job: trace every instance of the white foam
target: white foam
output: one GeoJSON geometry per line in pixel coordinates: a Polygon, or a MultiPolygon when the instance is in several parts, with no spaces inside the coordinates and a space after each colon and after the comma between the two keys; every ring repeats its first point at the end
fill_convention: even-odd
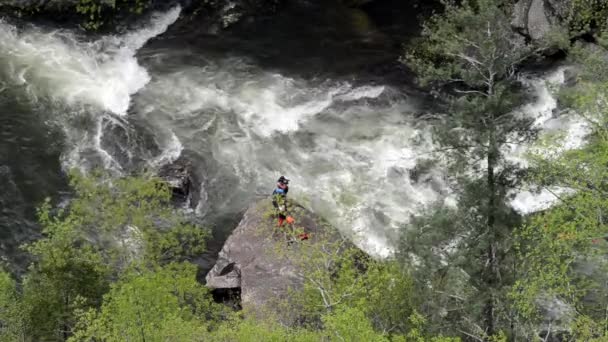
{"type": "MultiPolygon", "coordinates": [[[[399,232],[414,214],[419,213],[426,205],[442,199],[449,205],[455,205],[440,168],[431,169],[420,181],[413,181],[409,174],[427,153],[435,148],[428,125],[410,115],[414,108],[404,99],[366,101],[381,98],[391,87],[366,85],[358,87],[346,82],[315,83],[261,70],[234,59],[199,67],[183,67],[179,72],[157,75],[152,82],[147,71],[138,64],[135,53],[149,39],[163,32],[180,14],[177,8],[165,14],[155,16],[149,26],[122,36],[109,36],[93,42],[85,42],[73,34],[59,31],[50,33],[32,29],[20,32],[6,23],[0,23],[0,62],[4,65],[0,71],[8,77],[8,86],[21,85],[34,101],[44,98],[75,108],[86,107],[122,115],[133,105],[133,113],[142,117],[153,130],[163,152],[148,162],[154,167],[175,160],[184,148],[203,151],[220,165],[218,173],[229,171],[236,177],[243,193],[253,188],[262,192],[271,190],[275,175],[284,174],[293,180],[291,193],[343,231],[352,234],[356,243],[374,255],[385,257],[391,255],[399,232]],[[139,92],[133,104],[131,96],[139,92]]],[[[549,82],[541,79],[530,80],[538,96],[536,101],[522,109],[544,130],[568,129],[568,146],[579,146],[584,140],[584,127],[569,117],[552,117],[557,104],[550,87],[563,81],[563,73],[548,76],[549,82]]],[[[90,150],[96,150],[105,168],[120,170],[120,165],[102,146],[103,125],[117,116],[103,113],[94,120],[96,126],[89,131],[65,132],[76,149],[64,155],[65,166],[82,166],[90,150]]],[[[520,193],[512,203],[516,209],[527,212],[544,209],[549,196],[541,193],[541,199],[530,193],[520,193]]],[[[199,212],[213,212],[213,201],[203,192],[199,212]]],[[[522,160],[527,147],[512,147],[509,158],[522,160]]],[[[229,206],[230,199],[223,199],[220,205],[229,206]]],[[[221,178],[222,174],[209,176],[221,178]]]]}
{"type": "Polygon", "coordinates": [[[87,42],[74,34],[66,31],[45,32],[34,27],[20,32],[13,26],[0,21],[0,72],[4,73],[4,78],[16,85],[25,86],[32,99],[37,101],[41,98],[47,98],[53,102],[60,102],[70,107],[81,106],[92,106],[97,109],[123,115],[128,111],[131,96],[142,88],[151,80],[145,69],[138,64],[135,53],[145,42],[166,30],[179,16],[181,8],[177,7],[166,13],[154,15],[150,25],[123,36],[107,36],[93,42],[87,42]]]}
{"type": "Polygon", "coordinates": [[[216,65],[211,65],[204,68],[194,68],[163,77],[155,87],[156,96],[161,96],[168,102],[161,105],[173,107],[180,117],[206,109],[218,109],[222,111],[239,113],[240,122],[244,129],[250,133],[265,137],[269,137],[276,133],[286,133],[298,130],[302,123],[327,109],[336,102],[346,102],[366,98],[374,98],[380,96],[385,88],[381,86],[352,87],[349,83],[335,84],[327,88],[317,89],[309,87],[302,81],[276,74],[264,73],[252,79],[243,82],[239,80],[237,75],[222,69],[216,65]]]}
{"type": "Polygon", "coordinates": [[[152,160],[148,162],[151,166],[156,167],[171,163],[177,159],[181,154],[183,150],[183,146],[181,142],[177,136],[174,132],[170,131],[169,136],[161,145],[162,149],[162,153],[158,156],[152,160]]]}
{"type": "MultiPolygon", "coordinates": [[[[412,183],[409,171],[414,168],[421,151],[430,149],[430,131],[414,127],[414,118],[406,114],[413,109],[404,99],[377,106],[361,100],[379,98],[386,90],[387,86],[368,86],[356,87],[348,83],[326,82],[314,85],[302,80],[263,71],[250,66],[244,67],[243,61],[231,60],[220,65],[212,64],[157,77],[136,98],[135,111],[144,115],[147,122],[155,122],[159,129],[171,129],[190,150],[211,150],[214,160],[238,177],[241,188],[272,186],[272,178],[284,173],[292,179],[292,194],[343,231],[351,235],[356,243],[372,254],[383,257],[391,254],[400,228],[423,206],[440,198],[445,185],[438,181],[440,174],[428,177],[428,182],[412,183]],[[293,132],[310,132],[310,142],[300,145],[293,132]],[[419,146],[412,140],[422,140],[419,146]]],[[[213,212],[212,202],[205,201],[198,213],[213,212]]]]}
{"type": "MultiPolygon", "coordinates": [[[[564,72],[567,67],[561,67],[545,76],[538,78],[532,78],[524,79],[523,82],[528,84],[532,89],[537,98],[532,102],[525,105],[519,110],[524,115],[534,120],[533,127],[540,130],[540,139],[549,135],[560,134],[560,144],[559,151],[563,151],[580,147],[585,143],[585,137],[590,133],[591,129],[589,125],[582,117],[570,112],[562,113],[558,116],[558,107],[555,95],[556,90],[563,84],[565,79],[564,72]]],[[[528,152],[543,153],[534,143],[527,145],[512,145],[506,151],[506,158],[512,161],[517,162],[524,166],[527,166],[526,155],[528,152]]],[[[551,147],[552,152],[557,152],[554,145],[551,147]]]]}
{"type": "Polygon", "coordinates": [[[512,207],[522,215],[526,215],[548,209],[560,201],[560,196],[574,193],[571,189],[553,187],[548,189],[546,188],[536,192],[528,190],[519,191],[510,203],[512,207]]]}
{"type": "MultiPolygon", "coordinates": [[[[548,158],[558,156],[566,150],[579,148],[586,143],[586,138],[591,131],[589,123],[580,116],[572,112],[565,112],[557,115],[558,107],[554,92],[565,82],[564,72],[567,67],[562,67],[543,77],[524,80],[533,89],[537,100],[524,106],[520,111],[525,115],[534,119],[534,127],[540,129],[539,139],[542,139],[550,135],[558,136],[559,140],[553,139],[553,143],[549,146],[541,146],[534,143],[527,145],[512,146],[507,152],[506,158],[527,168],[528,164],[526,153],[532,153],[542,155],[548,158]]],[[[533,192],[526,189],[514,191],[515,198],[509,204],[520,213],[525,215],[550,208],[558,202],[560,195],[571,193],[569,189],[557,188],[551,188],[533,192]]]]}

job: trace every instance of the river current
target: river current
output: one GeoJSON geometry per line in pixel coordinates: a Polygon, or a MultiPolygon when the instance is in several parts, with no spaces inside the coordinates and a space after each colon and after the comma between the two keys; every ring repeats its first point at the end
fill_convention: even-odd
{"type": "MultiPolygon", "coordinates": [[[[198,166],[202,194],[193,213],[212,226],[221,241],[235,225],[244,209],[254,200],[269,194],[280,174],[291,179],[290,195],[327,219],[367,251],[377,256],[388,256],[410,216],[437,200],[453,201],[441,167],[426,169],[417,167],[435,147],[425,115],[429,111],[428,100],[405,82],[394,82],[401,69],[383,76],[373,68],[382,62],[397,64],[395,49],[384,35],[370,29],[363,33],[337,33],[335,28],[295,27],[291,37],[284,29],[290,18],[256,24],[257,32],[245,29],[224,35],[185,35],[180,23],[181,7],[153,15],[125,34],[87,37],[72,31],[29,26],[21,27],[0,20],[0,187],[0,252],[14,257],[18,245],[39,235],[34,220],[34,208],[48,195],[58,201],[67,196],[65,173],[74,167],[86,171],[101,167],[117,176],[145,170],[156,170],[183,155],[198,166]],[[275,66],[271,61],[284,51],[284,58],[275,66]],[[316,43],[320,57],[308,51],[316,43]],[[304,46],[296,46],[298,39],[309,42],[304,46]],[[351,52],[343,46],[359,46],[351,52]]],[[[536,118],[537,124],[546,131],[565,129],[572,147],[582,143],[586,128],[573,118],[555,116],[554,86],[563,82],[563,71],[559,68],[543,74],[524,76],[534,98],[521,111],[536,118]]],[[[513,207],[525,213],[551,205],[550,194],[534,194],[523,189],[513,200],[513,207]]],[[[514,147],[508,152],[511,158],[521,158],[526,147],[514,147]]]]}

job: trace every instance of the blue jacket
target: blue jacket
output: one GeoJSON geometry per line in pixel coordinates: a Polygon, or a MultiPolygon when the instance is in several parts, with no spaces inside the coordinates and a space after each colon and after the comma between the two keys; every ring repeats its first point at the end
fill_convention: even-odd
{"type": "Polygon", "coordinates": [[[280,205],[284,207],[285,211],[286,209],[287,202],[286,197],[288,190],[288,188],[285,189],[277,188],[273,191],[272,196],[272,202],[274,207],[278,209],[280,205]]]}

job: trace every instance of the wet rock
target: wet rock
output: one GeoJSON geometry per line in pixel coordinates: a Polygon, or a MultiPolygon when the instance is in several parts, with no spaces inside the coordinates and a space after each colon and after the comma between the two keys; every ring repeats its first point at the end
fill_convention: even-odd
{"type": "Polygon", "coordinates": [[[545,2],[542,0],[533,0],[530,5],[528,12],[527,29],[530,36],[533,40],[540,40],[546,37],[551,30],[551,23],[546,10],[545,9],[545,2]]]}
{"type": "Polygon", "coordinates": [[[514,6],[512,19],[511,23],[512,27],[516,29],[519,32],[524,35],[528,35],[527,25],[528,13],[532,0],[519,0],[514,6]]]}
{"type": "Polygon", "coordinates": [[[513,28],[521,34],[535,41],[540,41],[547,38],[551,32],[561,25],[567,13],[569,1],[564,0],[520,0],[514,5],[511,24],[513,28]]]}
{"type": "Polygon", "coordinates": [[[570,88],[575,87],[578,82],[578,78],[580,73],[580,68],[575,66],[571,66],[564,69],[564,82],[562,86],[562,88],[570,88]]]}
{"type": "Polygon", "coordinates": [[[172,190],[174,201],[180,205],[195,208],[198,203],[200,195],[200,182],[198,179],[193,163],[188,159],[187,155],[182,155],[172,163],[162,166],[158,172],[158,175],[168,183],[172,190]]]}
{"type": "Polygon", "coordinates": [[[285,0],[228,0],[226,1],[208,1],[199,2],[199,5],[195,6],[191,9],[192,15],[190,20],[204,23],[205,31],[209,34],[218,34],[224,30],[228,29],[246,19],[253,20],[258,16],[263,16],[270,13],[274,13],[277,9],[287,1],[285,0]]]}
{"type": "Polygon", "coordinates": [[[272,305],[276,299],[287,299],[288,289],[299,289],[303,284],[302,270],[296,265],[284,253],[277,253],[276,247],[284,244],[292,250],[297,249],[300,243],[313,244],[330,239],[341,239],[340,234],[312,213],[297,205],[290,213],[296,219],[296,226],[310,234],[310,239],[303,241],[297,240],[290,243],[285,236],[276,226],[276,221],[268,215],[272,208],[270,199],[266,199],[252,205],[246,212],[238,226],[230,236],[219,253],[216,264],[206,277],[207,287],[216,290],[235,290],[240,289],[241,305],[245,312],[262,313],[267,305],[272,305]]]}

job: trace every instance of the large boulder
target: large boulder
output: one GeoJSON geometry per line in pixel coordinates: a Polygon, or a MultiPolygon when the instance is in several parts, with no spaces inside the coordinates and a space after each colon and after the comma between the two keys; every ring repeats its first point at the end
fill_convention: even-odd
{"type": "Polygon", "coordinates": [[[569,1],[565,0],[520,0],[514,5],[511,25],[520,33],[535,41],[539,41],[549,37],[552,31],[559,27],[567,14],[569,1]]]}
{"type": "Polygon", "coordinates": [[[545,6],[545,2],[542,0],[533,0],[530,5],[528,12],[527,28],[530,36],[533,40],[540,40],[546,37],[550,33],[552,24],[551,25],[550,16],[546,10],[545,6]]]}
{"type": "Polygon", "coordinates": [[[289,289],[299,289],[304,283],[301,266],[290,257],[295,255],[297,259],[304,260],[305,256],[300,255],[298,251],[302,244],[316,244],[325,243],[329,240],[337,241],[342,238],[339,233],[313,214],[300,206],[295,205],[291,212],[296,221],[295,226],[276,227],[276,220],[271,216],[272,208],[270,199],[266,199],[252,205],[245,213],[240,223],[227,240],[219,254],[216,264],[206,277],[207,286],[212,289],[223,290],[240,290],[241,298],[241,306],[245,312],[256,314],[265,313],[278,300],[283,300],[287,298],[289,289]],[[309,240],[299,240],[296,235],[289,234],[293,228],[298,232],[302,230],[309,235],[309,240]]]}

